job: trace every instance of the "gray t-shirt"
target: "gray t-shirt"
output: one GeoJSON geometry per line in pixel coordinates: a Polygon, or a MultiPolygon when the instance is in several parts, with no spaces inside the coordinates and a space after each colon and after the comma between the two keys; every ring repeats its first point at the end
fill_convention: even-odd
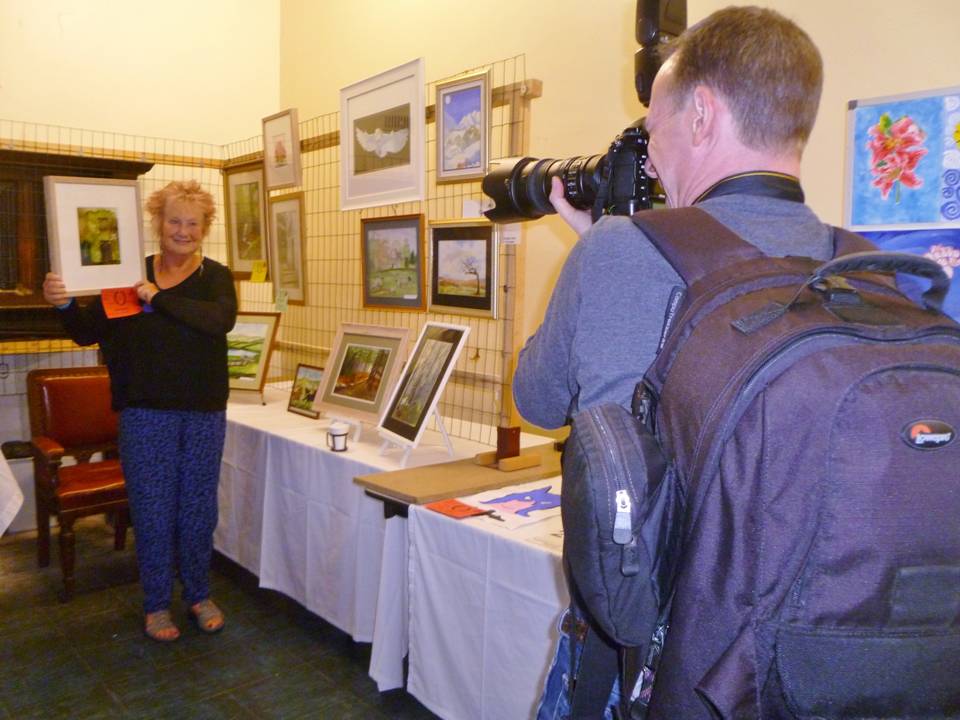
{"type": "MultiPolygon", "coordinates": [[[[613,401],[629,409],[634,388],[654,359],[670,294],[684,283],[629,217],[610,216],[602,218],[579,239],[565,262],[540,328],[531,336],[521,352],[513,383],[514,400],[519,411],[526,420],[546,429],[560,427],[579,409],[613,401]]],[[[827,260],[833,252],[832,231],[805,204],[760,196],[736,194],[705,200],[697,205],[766,254],[774,256],[798,255],[827,260]]]]}

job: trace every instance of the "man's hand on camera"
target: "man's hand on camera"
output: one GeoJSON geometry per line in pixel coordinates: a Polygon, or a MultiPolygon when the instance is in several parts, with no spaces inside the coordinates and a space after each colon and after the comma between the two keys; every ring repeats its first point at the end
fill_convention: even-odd
{"type": "Polygon", "coordinates": [[[549,198],[554,208],[567,224],[579,234],[583,234],[593,224],[591,215],[588,211],[575,209],[565,198],[562,183],[558,177],[554,176],[551,180],[551,190],[549,198]]]}

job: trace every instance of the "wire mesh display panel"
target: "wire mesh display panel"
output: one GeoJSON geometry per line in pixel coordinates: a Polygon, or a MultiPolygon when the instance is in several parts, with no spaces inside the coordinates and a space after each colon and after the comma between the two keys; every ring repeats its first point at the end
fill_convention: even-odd
{"type": "MultiPolygon", "coordinates": [[[[478,207],[483,197],[479,180],[437,183],[435,108],[431,105],[438,84],[455,78],[444,78],[427,85],[426,162],[426,199],[349,211],[340,211],[340,113],[331,113],[300,122],[303,176],[301,187],[272,191],[272,196],[301,191],[304,195],[306,303],[288,306],[284,312],[267,382],[285,388],[294,376],[298,364],[324,365],[340,324],[355,323],[409,328],[411,344],[429,321],[470,326],[470,336],[438,405],[449,434],[493,444],[497,425],[510,422],[504,402],[509,392],[506,383],[513,350],[513,333],[516,304],[516,246],[498,244],[497,319],[443,312],[372,309],[362,306],[361,220],[410,215],[423,215],[426,253],[430,254],[429,224],[464,218],[464,201],[473,201],[478,207]]],[[[490,68],[493,100],[490,133],[490,158],[500,158],[523,152],[529,93],[523,55],[465,71],[463,75],[490,68]]],[[[276,308],[271,283],[240,282],[241,308],[253,311],[270,311],[276,308]]],[[[225,161],[228,166],[263,158],[260,136],[225,146],[225,161]]],[[[431,280],[427,271],[427,296],[431,280]]]]}
{"type": "MultiPolygon", "coordinates": [[[[470,326],[470,337],[438,406],[451,435],[493,444],[496,425],[510,422],[508,381],[514,348],[514,319],[520,315],[517,305],[517,246],[498,244],[497,317],[493,318],[427,311],[405,312],[362,307],[361,219],[419,214],[423,215],[427,264],[430,251],[429,224],[464,218],[465,200],[477,207],[483,198],[479,180],[437,183],[435,109],[432,104],[437,84],[455,78],[441,78],[426,87],[426,199],[344,212],[339,209],[340,148],[338,112],[300,121],[302,187],[271,191],[271,197],[301,191],[304,199],[304,246],[305,300],[302,305],[288,304],[284,311],[267,381],[276,387],[288,387],[299,363],[324,365],[339,326],[344,322],[409,328],[411,344],[428,321],[470,326]]],[[[171,181],[196,179],[215,196],[219,213],[204,244],[204,254],[225,264],[229,262],[224,212],[223,169],[264,160],[260,135],[221,146],[201,143],[0,120],[0,150],[61,156],[81,167],[90,159],[153,164],[140,178],[142,200],[171,181]]],[[[526,79],[523,55],[467,70],[462,75],[489,69],[493,97],[489,135],[489,159],[522,154],[526,145],[528,101],[539,94],[538,82],[526,79]]],[[[22,395],[27,368],[89,364],[96,357],[88,350],[80,352],[68,341],[53,338],[0,343],[0,396],[22,395]]],[[[0,277],[0,292],[17,292],[17,279],[10,274],[17,250],[15,229],[18,208],[4,177],[0,174],[0,262],[8,269],[0,277]]],[[[242,311],[274,311],[277,305],[271,282],[239,281],[238,292],[242,311]]],[[[34,257],[33,279],[40,283],[49,263],[45,254],[34,257]]],[[[147,253],[158,250],[145,212],[143,228],[147,253]]],[[[30,219],[45,240],[45,219],[40,202],[30,219]]],[[[428,264],[426,295],[431,291],[428,264]]]]}

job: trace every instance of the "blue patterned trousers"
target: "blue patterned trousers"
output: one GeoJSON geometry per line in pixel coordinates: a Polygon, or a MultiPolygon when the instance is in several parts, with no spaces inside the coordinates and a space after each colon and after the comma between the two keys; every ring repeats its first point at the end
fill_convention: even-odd
{"type": "Polygon", "coordinates": [[[191,605],[209,597],[209,568],[218,513],[217,488],[226,427],[225,411],[213,412],[127,408],[120,412],[119,448],[127,489],[136,543],[136,550],[144,596],[144,612],[149,613],[168,608],[171,600],[175,572],[179,574],[184,602],[191,605]]]}

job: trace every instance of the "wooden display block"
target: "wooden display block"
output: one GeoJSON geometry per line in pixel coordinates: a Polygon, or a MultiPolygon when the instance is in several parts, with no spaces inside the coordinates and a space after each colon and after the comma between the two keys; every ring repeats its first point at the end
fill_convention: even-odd
{"type": "Polygon", "coordinates": [[[493,457],[492,464],[478,464],[475,458],[386,472],[368,474],[355,477],[353,481],[376,495],[406,504],[423,504],[443,499],[468,495],[501,487],[560,475],[560,454],[554,447],[553,442],[526,449],[518,457],[502,459],[498,462],[511,461],[516,463],[533,462],[537,464],[505,472],[498,469],[494,450],[490,453],[493,457]]]}

